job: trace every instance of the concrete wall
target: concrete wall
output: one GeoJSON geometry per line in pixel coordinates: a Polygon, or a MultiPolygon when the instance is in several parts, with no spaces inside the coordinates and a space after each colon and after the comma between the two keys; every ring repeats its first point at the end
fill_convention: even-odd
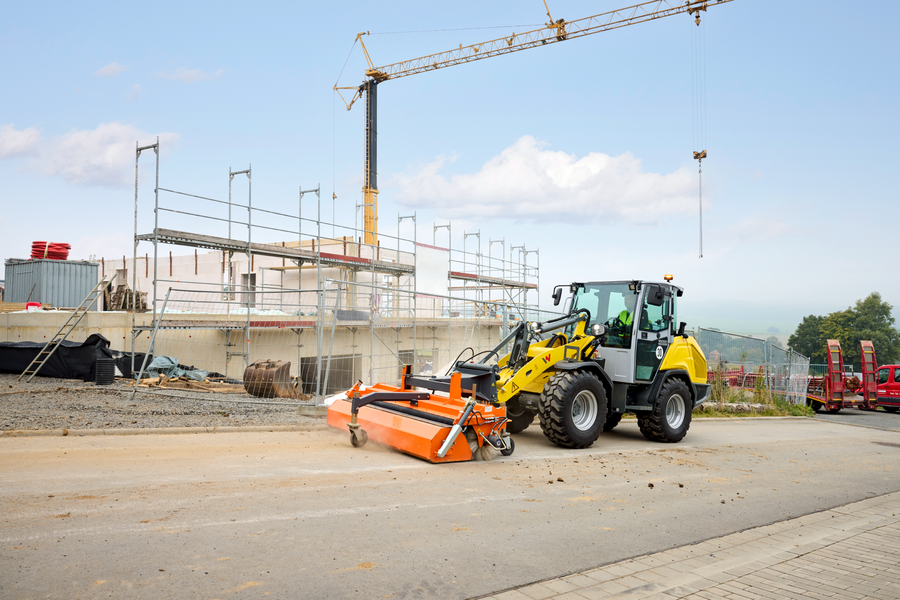
{"type": "MultiPolygon", "coordinates": [[[[361,378],[366,383],[382,382],[394,383],[399,380],[401,362],[412,362],[416,373],[427,363],[436,374],[469,346],[476,352],[493,347],[501,337],[500,320],[451,318],[439,320],[417,321],[407,318],[383,318],[373,325],[368,322],[334,322],[329,316],[322,327],[323,357],[335,357],[329,377],[330,382],[352,383],[361,378]]],[[[156,353],[175,357],[182,363],[241,380],[245,366],[243,357],[228,357],[226,353],[244,348],[243,329],[194,328],[164,329],[157,334],[156,353]]],[[[318,318],[311,317],[303,319],[308,326],[293,329],[289,327],[253,328],[250,333],[249,362],[264,359],[291,361],[293,375],[302,376],[309,386],[313,386],[318,344],[318,318]]],[[[0,340],[9,342],[30,341],[43,342],[49,340],[63,324],[70,313],[51,311],[41,311],[33,313],[0,313],[0,340]]],[[[68,340],[82,342],[91,334],[98,333],[110,341],[112,350],[131,351],[132,314],[125,312],[96,312],[87,314],[68,340]]],[[[245,315],[167,315],[167,321],[202,321],[242,325],[247,320],[245,315]]],[[[151,333],[144,331],[135,340],[136,352],[148,351],[151,333]]],[[[253,315],[253,322],[284,322],[286,317],[253,315]]],[[[135,316],[138,324],[151,324],[153,315],[146,313],[135,316]]],[[[322,375],[324,381],[327,362],[323,361],[322,375]]]]}

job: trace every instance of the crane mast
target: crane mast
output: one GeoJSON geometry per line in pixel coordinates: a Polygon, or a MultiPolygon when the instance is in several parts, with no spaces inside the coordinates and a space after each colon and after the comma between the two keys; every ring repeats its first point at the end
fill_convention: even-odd
{"type": "Polygon", "coordinates": [[[334,87],[349,110],[358,99],[366,95],[366,138],[364,192],[364,218],[365,244],[377,245],[377,86],[385,81],[456,65],[573,39],[679,14],[687,14],[695,17],[695,24],[700,25],[700,12],[707,11],[709,6],[727,3],[734,0],[686,0],[682,3],[671,0],[653,0],[571,21],[560,19],[554,21],[544,0],[549,22],[540,28],[487,41],[433,54],[378,67],[374,65],[362,39],[368,32],[357,33],[356,40],[361,44],[367,63],[364,82],[359,87],[334,87]],[[349,102],[341,94],[340,90],[355,90],[349,102]]]}

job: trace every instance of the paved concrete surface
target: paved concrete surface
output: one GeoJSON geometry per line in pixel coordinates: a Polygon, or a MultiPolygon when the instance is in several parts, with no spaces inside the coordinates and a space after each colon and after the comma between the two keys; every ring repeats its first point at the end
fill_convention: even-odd
{"type": "Polygon", "coordinates": [[[257,598],[465,598],[483,595],[719,537],[899,490],[900,433],[810,419],[696,420],[682,444],[662,445],[645,441],[631,421],[584,451],[563,450],[550,444],[536,428],[519,434],[516,454],[487,463],[432,465],[374,445],[352,450],[345,431],[223,433],[187,435],[0,438],[0,598],[257,598]]]}
{"type": "Polygon", "coordinates": [[[564,577],[553,579],[486,597],[490,600],[591,600],[603,598],[626,598],[634,600],[711,599],[757,600],[818,599],[826,600],[853,599],[896,600],[900,595],[900,495],[893,493],[825,511],[658,553],[650,554],[564,577]]]}
{"type": "Polygon", "coordinates": [[[893,431],[900,431],[900,413],[889,413],[883,410],[871,411],[864,411],[857,408],[845,408],[837,413],[831,414],[823,411],[816,414],[815,418],[825,420],[831,422],[862,426],[893,431]]]}

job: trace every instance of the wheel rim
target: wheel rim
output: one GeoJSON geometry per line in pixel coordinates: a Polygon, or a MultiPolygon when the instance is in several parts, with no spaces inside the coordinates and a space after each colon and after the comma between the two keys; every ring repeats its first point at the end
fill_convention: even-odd
{"type": "Polygon", "coordinates": [[[571,413],[573,424],[576,428],[583,431],[588,429],[595,423],[598,414],[596,398],[592,392],[585,390],[578,393],[573,401],[572,406],[571,413]]]}
{"type": "Polygon", "coordinates": [[[671,428],[676,429],[682,425],[685,417],[685,403],[683,397],[678,394],[674,394],[670,397],[666,407],[666,419],[668,424],[671,428]]]}

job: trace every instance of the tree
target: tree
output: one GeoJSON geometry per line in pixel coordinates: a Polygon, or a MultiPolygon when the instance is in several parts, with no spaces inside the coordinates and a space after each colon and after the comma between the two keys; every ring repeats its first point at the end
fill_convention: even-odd
{"type": "Polygon", "coordinates": [[[809,315],[799,324],[796,331],[789,337],[788,344],[790,348],[799,353],[809,357],[811,363],[824,363],[826,359],[825,339],[822,334],[821,330],[825,317],[813,315],[809,315]]]}
{"type": "MultiPolygon", "coordinates": [[[[894,326],[895,320],[891,314],[893,306],[882,300],[879,293],[874,292],[866,298],[857,302],[855,307],[856,319],[854,327],[857,340],[868,340],[872,341],[879,364],[889,364],[898,362],[900,358],[900,333],[894,326]]],[[[855,351],[859,363],[859,347],[857,341],[855,351]]]]}
{"type": "Polygon", "coordinates": [[[852,364],[858,367],[860,363],[860,340],[872,340],[879,364],[888,364],[900,361],[900,334],[894,325],[895,321],[891,314],[893,306],[883,300],[878,292],[874,292],[862,300],[858,300],[855,306],[823,316],[810,315],[805,317],[797,329],[790,337],[788,343],[793,350],[810,357],[810,363],[823,363],[827,361],[825,344],[827,339],[836,339],[841,343],[845,364],[852,364]]]}

